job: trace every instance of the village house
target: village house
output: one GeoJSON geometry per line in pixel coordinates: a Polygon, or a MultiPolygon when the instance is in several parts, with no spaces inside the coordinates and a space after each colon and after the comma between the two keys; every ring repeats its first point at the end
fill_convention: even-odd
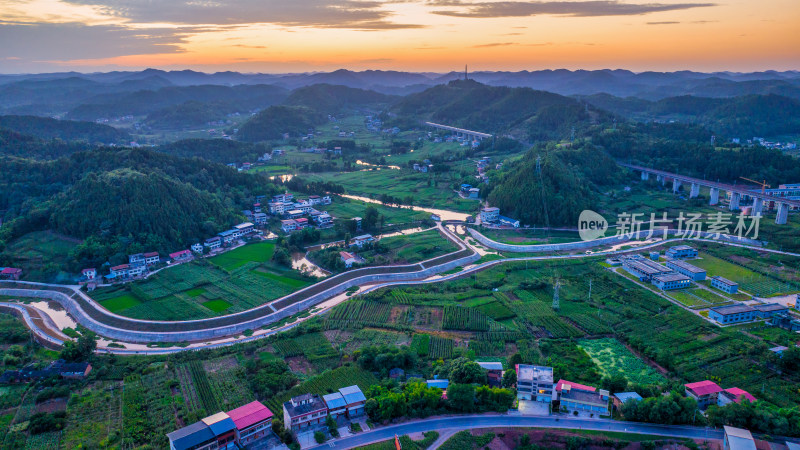
{"type": "Polygon", "coordinates": [[[694,398],[697,402],[699,409],[704,410],[711,404],[716,404],[718,400],[718,394],[723,390],[720,386],[713,382],[708,380],[685,384],[685,393],[687,397],[694,398]]]}
{"type": "Polygon", "coordinates": [[[235,437],[236,442],[241,446],[245,446],[254,442],[266,436],[271,433],[271,425],[274,414],[268,408],[257,400],[230,411],[227,413],[236,426],[235,437]]]}
{"type": "Polygon", "coordinates": [[[565,380],[559,380],[556,386],[556,390],[559,400],[560,407],[570,412],[586,412],[592,414],[609,415],[609,392],[606,390],[598,390],[593,387],[570,382],[565,380]]]}
{"type": "Polygon", "coordinates": [[[218,236],[215,236],[205,240],[204,245],[206,247],[207,247],[211,250],[213,250],[219,248],[222,244],[222,238],[218,236]]]}
{"type": "Polygon", "coordinates": [[[478,362],[478,365],[487,371],[487,379],[489,387],[499,387],[502,385],[503,369],[502,363],[498,362],[478,362]]]}
{"type": "Polygon", "coordinates": [[[231,450],[237,448],[235,441],[236,433],[236,426],[232,419],[224,412],[220,412],[211,416],[205,418],[188,426],[167,434],[170,444],[170,450],[210,450],[214,449],[231,450]]]}
{"type": "Polygon", "coordinates": [[[747,401],[753,403],[756,401],[755,397],[748,392],[742,389],[735,387],[731,388],[725,389],[718,393],[717,402],[718,406],[723,406],[733,402],[734,403],[740,403],[743,401],[747,401]]]}
{"type": "Polygon", "coordinates": [[[269,212],[274,215],[283,215],[285,211],[285,207],[283,202],[272,202],[268,204],[268,206],[269,212]]]}
{"type": "Polygon", "coordinates": [[[628,401],[640,402],[643,398],[636,392],[624,392],[620,393],[617,393],[612,396],[612,401],[614,409],[618,410],[628,401]]]}
{"type": "Polygon", "coordinates": [[[356,257],[354,254],[347,252],[341,251],[340,254],[340,258],[343,262],[344,263],[346,268],[351,268],[354,263],[356,263],[356,257]]]}
{"type": "Polygon", "coordinates": [[[222,244],[223,245],[227,246],[231,244],[235,239],[236,238],[234,230],[226,230],[217,234],[217,236],[221,238],[222,244]]]}
{"type": "Polygon", "coordinates": [[[169,254],[170,259],[174,262],[182,262],[187,261],[192,259],[192,254],[190,250],[183,250],[176,252],[169,254]]]}
{"type": "Polygon", "coordinates": [[[499,208],[495,207],[485,207],[481,209],[480,216],[482,223],[493,223],[499,221],[499,208]]]}
{"type": "Polygon", "coordinates": [[[316,218],[316,222],[319,228],[327,228],[333,226],[333,217],[330,215],[326,213],[320,213],[316,218]]]}
{"type": "Polygon", "coordinates": [[[95,279],[97,275],[97,270],[94,268],[87,268],[82,270],[82,275],[85,280],[89,280],[90,281],[95,279]]]}
{"type": "Polygon", "coordinates": [[[238,231],[241,235],[246,235],[252,233],[254,230],[254,224],[250,222],[245,222],[234,226],[234,229],[238,231]]]}
{"type": "Polygon", "coordinates": [[[263,226],[267,224],[267,214],[262,212],[258,212],[253,215],[253,221],[254,221],[256,225],[263,226]]]}
{"type": "Polygon", "coordinates": [[[295,219],[296,227],[299,230],[309,227],[309,220],[306,218],[301,218],[303,217],[295,219]]]}
{"type": "Polygon", "coordinates": [[[293,431],[300,430],[318,424],[324,424],[327,416],[327,407],[322,399],[317,395],[309,393],[290,398],[291,400],[283,404],[284,426],[293,431]]]}
{"type": "Polygon", "coordinates": [[[366,397],[357,385],[353,385],[339,389],[339,393],[343,396],[346,404],[346,413],[348,418],[354,418],[363,415],[365,411],[366,397]]]}
{"type": "Polygon", "coordinates": [[[552,367],[520,364],[516,364],[515,368],[517,375],[517,398],[521,400],[528,400],[540,402],[549,403],[554,400],[553,371],[552,367]]]}
{"type": "Polygon", "coordinates": [[[290,220],[282,220],[281,223],[281,227],[282,231],[286,233],[290,233],[297,230],[297,224],[295,220],[288,219],[290,220]]]}
{"type": "Polygon", "coordinates": [[[203,250],[203,244],[199,243],[192,244],[190,248],[191,248],[192,252],[199,253],[197,254],[202,254],[203,250]]]}
{"type": "Polygon", "coordinates": [[[323,396],[323,399],[327,407],[329,416],[335,419],[346,414],[346,403],[344,398],[340,392],[335,392],[323,396]]]}
{"type": "Polygon", "coordinates": [[[352,238],[351,246],[363,247],[366,244],[372,243],[375,240],[371,234],[366,234],[358,236],[352,238]]]}
{"type": "Polygon", "coordinates": [[[13,280],[19,280],[21,277],[23,272],[22,269],[18,268],[7,267],[0,269],[0,279],[13,280]]]}

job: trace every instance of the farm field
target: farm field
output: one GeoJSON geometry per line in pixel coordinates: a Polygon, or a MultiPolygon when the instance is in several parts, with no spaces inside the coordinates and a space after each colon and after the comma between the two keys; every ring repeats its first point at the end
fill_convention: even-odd
{"type": "Polygon", "coordinates": [[[150,320],[178,320],[199,319],[248,310],[312,284],[313,279],[305,277],[293,270],[277,266],[269,261],[274,247],[272,243],[257,243],[244,246],[207,260],[201,259],[166,269],[142,281],[98,289],[91,294],[93,298],[112,312],[128,317],[150,320]]]}
{"type": "Polygon", "coordinates": [[[369,203],[338,196],[333,199],[331,204],[324,207],[326,211],[337,219],[344,220],[350,219],[354,217],[364,217],[366,208],[371,206],[376,208],[379,214],[383,215],[386,219],[386,224],[402,224],[421,220],[429,218],[431,215],[423,211],[417,211],[406,208],[401,208],[391,207],[379,204],[369,203]]]}
{"type": "Polygon", "coordinates": [[[788,293],[797,292],[797,288],[789,285],[789,283],[780,281],[766,276],[742,266],[737,265],[707,253],[700,253],[701,259],[692,260],[691,263],[699,267],[706,269],[709,277],[718,275],[738,283],[741,291],[744,291],[756,296],[765,297],[784,294],[788,293]]]}
{"type": "Polygon", "coordinates": [[[479,202],[460,198],[452,189],[452,184],[461,179],[455,175],[411,172],[408,168],[398,169],[369,170],[352,172],[332,172],[308,175],[309,181],[327,181],[347,186],[349,194],[359,195],[374,198],[384,194],[403,199],[409,196],[413,197],[415,206],[432,207],[467,213],[474,213],[478,211],[480,206],[479,202]],[[393,170],[392,176],[386,176],[386,170],[393,170]]]}
{"type": "Polygon", "coordinates": [[[664,382],[665,378],[654,369],[635,356],[617,340],[612,338],[604,338],[591,340],[580,340],[577,345],[588,353],[604,375],[609,376],[622,373],[630,382],[640,384],[656,384],[664,382]]]}
{"type": "Polygon", "coordinates": [[[458,250],[455,244],[445,238],[436,230],[429,230],[421,232],[387,237],[380,240],[380,245],[388,250],[386,253],[379,254],[374,250],[369,250],[357,253],[373,265],[394,264],[410,264],[444,255],[458,250]]]}

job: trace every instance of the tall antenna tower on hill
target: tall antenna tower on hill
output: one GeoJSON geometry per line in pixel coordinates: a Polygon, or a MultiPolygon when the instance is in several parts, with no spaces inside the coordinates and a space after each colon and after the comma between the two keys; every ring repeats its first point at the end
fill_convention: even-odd
{"type": "Polygon", "coordinates": [[[468,73],[467,66],[465,63],[464,79],[464,80],[468,80],[468,73]]]}

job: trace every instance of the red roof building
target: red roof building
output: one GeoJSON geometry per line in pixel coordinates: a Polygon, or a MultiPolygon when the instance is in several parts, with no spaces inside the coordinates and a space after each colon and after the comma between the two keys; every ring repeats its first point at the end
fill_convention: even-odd
{"type": "Polygon", "coordinates": [[[594,392],[597,390],[595,387],[584,385],[561,379],[556,383],[556,391],[561,393],[562,389],[562,385],[566,384],[570,386],[572,390],[580,390],[590,392],[594,392]]]}
{"type": "Polygon", "coordinates": [[[236,426],[237,440],[241,445],[246,445],[264,437],[271,432],[271,422],[274,415],[268,408],[258,401],[254,401],[228,412],[228,415],[233,421],[236,426]]]}
{"type": "Polygon", "coordinates": [[[718,394],[718,404],[721,406],[732,402],[737,403],[741,403],[743,399],[753,403],[756,401],[756,398],[748,392],[742,389],[735,387],[724,390],[718,394]]]}
{"type": "Polygon", "coordinates": [[[698,382],[685,384],[685,391],[687,396],[695,399],[698,403],[698,407],[702,410],[706,409],[711,404],[717,404],[718,394],[724,390],[721,387],[712,381],[706,380],[698,382]]]}
{"type": "Polygon", "coordinates": [[[184,260],[191,258],[192,255],[190,250],[181,250],[183,251],[176,252],[169,254],[169,257],[173,260],[179,261],[184,260]]]}
{"type": "Polygon", "coordinates": [[[22,269],[18,268],[8,267],[0,270],[0,278],[7,279],[19,280],[22,274],[22,269]]]}

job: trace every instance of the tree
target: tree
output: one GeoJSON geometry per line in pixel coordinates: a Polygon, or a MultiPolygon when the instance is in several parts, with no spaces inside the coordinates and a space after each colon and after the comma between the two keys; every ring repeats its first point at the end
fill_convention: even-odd
{"type": "Polygon", "coordinates": [[[339,434],[336,422],[333,418],[332,416],[328,415],[326,418],[326,425],[332,437],[337,438],[335,437],[339,437],[339,434]]]}
{"type": "Polygon", "coordinates": [[[486,384],[486,371],[479,365],[475,362],[465,357],[461,357],[450,361],[436,370],[438,374],[448,376],[451,383],[477,383],[486,384]]]}
{"type": "Polygon", "coordinates": [[[451,409],[461,412],[472,412],[476,410],[475,394],[475,390],[473,386],[469,384],[450,384],[447,391],[448,403],[451,409]]]}
{"type": "Polygon", "coordinates": [[[627,389],[628,381],[622,373],[617,373],[609,377],[604,377],[601,382],[602,388],[608,390],[612,393],[625,392],[627,389]]]}
{"type": "Polygon", "coordinates": [[[89,331],[85,331],[78,337],[77,341],[69,340],[65,342],[60,355],[61,358],[69,362],[76,362],[87,361],[96,349],[96,335],[89,331]]]}
{"type": "Polygon", "coordinates": [[[514,387],[517,381],[517,376],[515,370],[507,370],[503,375],[503,379],[502,383],[503,387],[509,388],[514,387]]]}
{"type": "Polygon", "coordinates": [[[320,431],[316,431],[314,434],[314,438],[317,443],[320,444],[324,443],[326,439],[325,435],[324,433],[320,431]]]}
{"type": "Polygon", "coordinates": [[[523,363],[522,355],[518,352],[510,356],[509,357],[507,363],[508,361],[508,367],[510,368],[514,368],[519,364],[523,363]]]}

